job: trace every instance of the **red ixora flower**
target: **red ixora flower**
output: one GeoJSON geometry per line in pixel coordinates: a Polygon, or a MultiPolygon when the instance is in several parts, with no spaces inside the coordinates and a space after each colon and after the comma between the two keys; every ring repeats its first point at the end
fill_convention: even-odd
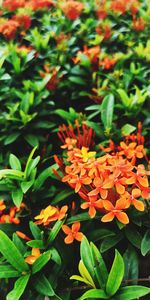
{"type": "Polygon", "coordinates": [[[31,9],[36,10],[42,9],[48,7],[50,7],[54,5],[53,1],[49,0],[29,0],[28,2],[27,0],[26,7],[30,7],[31,9]]]}
{"type": "Polygon", "coordinates": [[[22,28],[26,30],[30,28],[31,24],[31,17],[29,15],[21,14],[17,14],[19,15],[14,15],[12,18],[12,20],[17,21],[22,28]]]}
{"type": "Polygon", "coordinates": [[[62,225],[62,229],[63,231],[67,236],[64,240],[64,241],[66,244],[70,244],[73,243],[74,240],[81,241],[83,238],[83,233],[78,231],[80,230],[80,222],[77,222],[73,224],[71,228],[70,227],[66,225],[62,225]]]}
{"type": "Polygon", "coordinates": [[[6,39],[10,40],[14,38],[16,34],[16,32],[19,27],[19,23],[17,21],[13,20],[9,19],[11,20],[3,20],[1,25],[0,23],[0,32],[6,39]]]}
{"type": "Polygon", "coordinates": [[[69,0],[62,3],[61,8],[67,18],[73,21],[74,20],[75,20],[79,17],[81,13],[84,8],[84,7],[83,3],[79,2],[80,1],[69,0]]]}
{"type": "Polygon", "coordinates": [[[141,17],[139,18],[137,18],[133,19],[133,29],[136,31],[143,31],[145,28],[145,24],[146,24],[144,19],[141,17]]]}
{"type": "Polygon", "coordinates": [[[14,11],[18,9],[19,8],[21,8],[25,6],[25,0],[4,0],[2,4],[2,7],[10,11],[14,11]]]}

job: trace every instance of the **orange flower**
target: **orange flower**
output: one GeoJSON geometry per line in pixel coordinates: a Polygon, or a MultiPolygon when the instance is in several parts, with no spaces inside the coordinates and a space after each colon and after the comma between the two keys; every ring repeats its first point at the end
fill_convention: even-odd
{"type": "Polygon", "coordinates": [[[65,139],[65,144],[61,146],[62,149],[66,149],[71,150],[73,149],[77,142],[77,140],[75,139],[69,138],[69,137],[65,139]]]}
{"type": "Polygon", "coordinates": [[[31,17],[29,15],[21,14],[17,14],[19,15],[14,15],[12,18],[12,20],[17,21],[21,27],[26,30],[30,28],[31,22],[31,17]]]}
{"type": "Polygon", "coordinates": [[[83,3],[79,2],[80,1],[69,0],[67,1],[65,1],[61,6],[61,8],[67,18],[73,21],[77,19],[80,15],[82,11],[84,8],[84,7],[83,3]]]}
{"type": "Polygon", "coordinates": [[[120,145],[120,153],[118,154],[123,155],[124,155],[129,159],[133,158],[133,156],[137,157],[138,158],[143,158],[145,154],[144,146],[142,145],[138,145],[137,147],[137,143],[133,142],[128,144],[128,146],[125,142],[121,142],[120,145]]]}
{"type": "Polygon", "coordinates": [[[13,20],[9,19],[11,20],[8,20],[2,21],[2,24],[0,24],[0,32],[3,36],[4,35],[5,38],[9,40],[14,38],[16,34],[16,32],[19,26],[19,23],[17,21],[13,20]]]}
{"type": "Polygon", "coordinates": [[[92,181],[93,180],[89,177],[87,176],[78,176],[77,175],[73,176],[70,180],[69,183],[74,184],[75,193],[78,193],[80,190],[82,186],[82,185],[86,184],[84,185],[89,185],[92,181]]]}
{"type": "Polygon", "coordinates": [[[133,29],[137,31],[143,31],[145,28],[145,24],[146,24],[143,18],[141,17],[139,18],[137,18],[133,20],[133,29]]]}
{"type": "Polygon", "coordinates": [[[109,184],[108,180],[103,181],[100,177],[95,177],[93,181],[93,183],[96,188],[89,192],[88,195],[91,196],[97,195],[99,193],[102,199],[106,199],[108,194],[108,189],[111,188],[112,188],[112,183],[110,182],[109,184]]]}
{"type": "Polygon", "coordinates": [[[31,0],[26,2],[26,7],[28,7],[36,11],[37,10],[43,9],[44,8],[49,7],[54,5],[53,1],[49,0],[31,0]]]}
{"type": "Polygon", "coordinates": [[[62,225],[62,229],[63,231],[67,236],[64,240],[64,242],[67,244],[69,244],[73,243],[74,240],[81,241],[83,237],[83,233],[78,231],[80,230],[80,222],[77,222],[73,224],[71,228],[66,225],[62,225]]]}
{"type": "Polygon", "coordinates": [[[95,196],[90,196],[85,199],[86,200],[88,201],[86,202],[82,204],[81,203],[81,208],[84,209],[90,208],[89,209],[89,211],[88,212],[91,218],[94,218],[96,214],[96,209],[100,209],[103,208],[103,203],[102,199],[97,200],[97,195],[95,196]]]}
{"type": "Polygon", "coordinates": [[[84,46],[83,49],[83,51],[78,51],[77,55],[74,59],[73,57],[73,62],[76,64],[81,61],[81,57],[79,57],[83,54],[87,56],[91,62],[92,63],[94,64],[97,63],[99,57],[100,51],[100,46],[96,46],[89,48],[86,46],[84,46]]]}
{"type": "Polygon", "coordinates": [[[6,209],[6,205],[5,205],[3,200],[0,200],[0,215],[3,211],[4,210],[6,209]]]}
{"type": "Polygon", "coordinates": [[[131,193],[130,195],[128,192],[127,196],[127,200],[129,203],[129,207],[132,203],[136,209],[140,211],[144,211],[144,204],[143,202],[136,199],[137,197],[138,199],[141,195],[141,190],[140,190],[136,188],[134,188],[131,193]]]}
{"type": "Polygon", "coordinates": [[[62,207],[60,210],[56,207],[49,205],[49,206],[42,210],[41,209],[40,215],[36,216],[35,219],[40,221],[36,221],[36,224],[41,225],[39,224],[43,224],[45,226],[49,225],[52,222],[63,219],[65,216],[68,209],[68,206],[67,205],[62,207]]]}
{"type": "Polygon", "coordinates": [[[101,66],[106,70],[108,70],[112,68],[116,63],[116,59],[114,58],[106,57],[101,61],[100,61],[99,65],[101,66]]]}
{"type": "Polygon", "coordinates": [[[12,0],[14,1],[10,0],[4,0],[2,4],[2,7],[10,11],[14,11],[18,9],[19,8],[21,8],[25,6],[25,0],[12,0]]]}
{"type": "Polygon", "coordinates": [[[105,207],[106,211],[109,211],[106,215],[102,217],[101,221],[104,222],[110,222],[116,217],[120,222],[124,224],[128,224],[129,222],[129,220],[127,214],[121,210],[128,208],[127,207],[127,203],[124,200],[120,199],[118,200],[117,201],[115,207],[110,201],[106,200],[103,201],[104,209],[105,207]]]}
{"type": "Polygon", "coordinates": [[[29,264],[30,265],[32,265],[41,254],[39,248],[32,248],[32,252],[30,253],[33,255],[28,256],[25,258],[25,262],[29,264]]]}

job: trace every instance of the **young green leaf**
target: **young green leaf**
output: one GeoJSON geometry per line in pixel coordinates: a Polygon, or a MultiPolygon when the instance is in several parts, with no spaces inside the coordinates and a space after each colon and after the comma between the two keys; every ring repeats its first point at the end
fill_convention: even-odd
{"type": "Polygon", "coordinates": [[[19,188],[15,190],[12,192],[12,198],[15,205],[19,208],[23,199],[23,193],[21,189],[19,188]]]}
{"type": "Polygon", "coordinates": [[[25,262],[23,257],[17,248],[14,244],[7,236],[4,232],[0,230],[0,251],[7,261],[17,270],[21,272],[25,272],[29,270],[29,268],[27,264],[25,262]]]}
{"type": "Polygon", "coordinates": [[[124,274],[124,262],[122,256],[120,254],[116,249],[115,251],[115,256],[112,267],[111,268],[108,278],[106,286],[106,292],[109,296],[113,296],[118,290],[121,284],[124,274]]]}
{"type": "Polygon", "coordinates": [[[110,95],[107,95],[103,100],[101,107],[101,118],[105,128],[105,130],[110,131],[112,126],[113,115],[114,107],[114,97],[111,93],[110,95]]]}
{"type": "Polygon", "coordinates": [[[18,279],[17,280],[15,283],[14,289],[7,295],[6,300],[19,300],[23,293],[26,287],[30,277],[30,274],[28,274],[23,276],[22,276],[18,279]]]}
{"type": "Polygon", "coordinates": [[[21,171],[21,165],[19,160],[14,154],[10,154],[9,161],[9,163],[12,169],[13,169],[21,171]]]}

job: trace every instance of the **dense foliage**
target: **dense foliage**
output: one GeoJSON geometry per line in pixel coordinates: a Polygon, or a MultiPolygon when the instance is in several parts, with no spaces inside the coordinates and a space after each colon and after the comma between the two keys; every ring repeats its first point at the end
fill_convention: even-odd
{"type": "Polygon", "coordinates": [[[149,299],[150,295],[149,280],[150,228],[150,189],[149,185],[150,165],[150,79],[149,75],[150,51],[150,0],[84,0],[80,1],[70,0],[3,0],[1,4],[0,17],[0,262],[1,300],[34,300],[57,300],[98,299],[121,300],[149,299]]]}

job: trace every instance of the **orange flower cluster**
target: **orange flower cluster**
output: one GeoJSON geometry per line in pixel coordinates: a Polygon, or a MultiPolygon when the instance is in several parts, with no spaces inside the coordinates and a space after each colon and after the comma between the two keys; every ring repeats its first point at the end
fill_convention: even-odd
{"type": "Polygon", "coordinates": [[[61,8],[67,18],[73,21],[74,20],[75,20],[79,17],[81,13],[84,8],[84,7],[83,3],[82,3],[78,1],[70,0],[68,0],[66,1],[61,4],[61,8]]]}
{"type": "Polygon", "coordinates": [[[113,0],[111,3],[110,9],[114,12],[117,13],[115,12],[123,14],[127,12],[127,11],[131,11],[131,13],[134,17],[137,14],[138,10],[138,9],[140,6],[140,4],[138,0],[125,0],[127,1],[121,0],[113,0]]]}
{"type": "Polygon", "coordinates": [[[50,205],[44,209],[42,209],[39,215],[35,217],[35,220],[39,220],[35,223],[39,225],[44,224],[42,225],[47,226],[51,223],[58,220],[62,220],[65,216],[68,209],[68,206],[66,205],[64,206],[60,209],[56,207],[50,205]]]}
{"type": "Polygon", "coordinates": [[[75,141],[74,136],[70,139],[66,138],[65,142],[62,148],[67,150],[67,165],[64,166],[63,161],[58,159],[56,160],[63,174],[62,182],[66,183],[77,192],[84,201],[81,205],[81,209],[88,209],[90,217],[94,218],[97,212],[97,211],[105,214],[100,221],[105,222],[109,222],[116,218],[124,224],[130,223],[126,211],[131,206],[140,211],[144,211],[145,207],[145,200],[149,198],[150,194],[150,189],[148,179],[148,175],[150,175],[150,171],[147,171],[142,163],[138,161],[146,157],[145,151],[143,143],[143,138],[140,132],[141,126],[139,123],[139,130],[136,136],[134,134],[134,143],[129,136],[116,147],[111,140],[111,147],[106,148],[106,152],[103,156],[96,158],[96,152],[90,151],[88,146],[83,145],[77,146],[77,141],[75,141]]]}
{"type": "Polygon", "coordinates": [[[99,66],[101,66],[106,70],[108,70],[112,68],[116,63],[117,62],[115,58],[107,56],[108,57],[106,57],[102,60],[100,61],[99,66]]]}
{"type": "Polygon", "coordinates": [[[46,7],[52,6],[53,4],[54,3],[50,0],[26,0],[28,1],[24,0],[4,0],[2,6],[5,9],[9,11],[14,11],[20,8],[31,8],[33,10],[37,10],[42,9],[46,7]]]}
{"type": "Polygon", "coordinates": [[[101,25],[97,25],[96,30],[97,33],[102,36],[104,41],[107,40],[109,40],[111,36],[111,30],[110,26],[106,24],[105,25],[99,24],[101,25]]]}
{"type": "Polygon", "coordinates": [[[44,71],[40,71],[40,75],[43,79],[47,74],[51,74],[51,77],[46,86],[49,91],[53,91],[56,90],[60,79],[58,77],[58,72],[55,67],[51,68],[50,68],[49,64],[45,64],[44,67],[44,71]]]}
{"type": "Polygon", "coordinates": [[[6,223],[10,223],[19,224],[20,222],[20,220],[16,215],[17,212],[20,212],[21,209],[25,207],[24,203],[21,204],[20,208],[15,207],[15,206],[10,208],[8,213],[7,211],[4,214],[4,210],[7,210],[7,209],[3,201],[4,200],[0,200],[0,224],[6,223]]]}
{"type": "Polygon", "coordinates": [[[73,62],[76,64],[81,61],[81,55],[83,54],[87,56],[91,62],[92,64],[96,64],[98,61],[100,53],[100,46],[96,46],[89,48],[86,46],[84,46],[83,49],[83,51],[78,51],[77,55],[74,59],[73,57],[73,62]]]}
{"type": "Polygon", "coordinates": [[[15,38],[16,33],[19,28],[25,30],[29,29],[29,28],[31,24],[31,20],[30,16],[22,14],[17,14],[19,15],[15,15],[10,19],[3,19],[1,20],[0,29],[0,34],[2,34],[5,38],[9,40],[15,38]]]}
{"type": "Polygon", "coordinates": [[[0,21],[2,22],[0,25],[0,34],[2,34],[5,38],[9,40],[14,38],[16,34],[17,29],[19,28],[19,23],[16,21],[11,19],[9,20],[4,20],[0,21]]]}

